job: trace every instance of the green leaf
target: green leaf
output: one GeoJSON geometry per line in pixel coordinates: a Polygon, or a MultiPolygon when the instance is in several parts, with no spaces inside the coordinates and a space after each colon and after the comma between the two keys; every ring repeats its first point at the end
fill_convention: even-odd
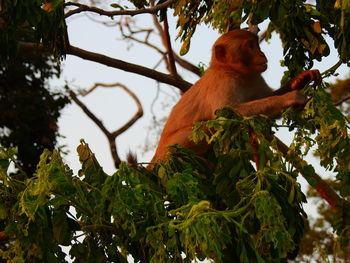
{"type": "Polygon", "coordinates": [[[110,6],[117,9],[124,10],[124,7],[120,5],[117,3],[114,3],[110,4],[110,6]]]}
{"type": "Polygon", "coordinates": [[[71,233],[69,232],[68,219],[65,211],[61,209],[53,212],[53,216],[52,220],[53,226],[53,231],[54,237],[57,242],[62,245],[67,246],[71,244],[71,233]]]}

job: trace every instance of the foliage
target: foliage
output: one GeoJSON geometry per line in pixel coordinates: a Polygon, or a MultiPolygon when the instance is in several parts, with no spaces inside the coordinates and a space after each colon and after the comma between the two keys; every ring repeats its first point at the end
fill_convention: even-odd
{"type": "Polygon", "coordinates": [[[23,36],[34,36],[34,43],[43,43],[54,55],[59,56],[63,55],[65,50],[64,35],[65,24],[64,19],[62,0],[56,0],[48,1],[51,3],[51,7],[50,11],[44,10],[43,6],[47,1],[35,0],[27,1],[0,0],[0,31],[1,35],[0,40],[0,59],[5,61],[17,54],[19,47],[19,41],[24,41],[23,36]]]}
{"type": "MultiPolygon", "coordinates": [[[[213,145],[213,152],[209,154],[207,163],[186,149],[174,145],[166,163],[159,164],[152,170],[123,164],[113,176],[106,175],[86,143],[82,141],[77,150],[83,167],[75,177],[56,151],[44,151],[34,174],[17,164],[17,177],[9,171],[10,162],[16,163],[14,149],[1,150],[0,169],[0,237],[0,257],[7,262],[66,262],[67,252],[75,262],[126,262],[129,255],[139,262],[191,262],[198,259],[211,258],[218,262],[280,262],[295,256],[304,230],[305,213],[302,208],[305,197],[296,181],[300,171],[311,185],[315,185],[314,168],[299,160],[316,144],[321,166],[336,174],[334,181],[343,198],[331,221],[338,238],[347,245],[350,220],[349,211],[350,167],[349,122],[333,105],[324,87],[305,90],[310,99],[302,112],[287,111],[283,125],[279,125],[262,116],[243,118],[228,108],[221,109],[216,120],[198,124],[192,137],[194,141],[205,140],[213,145]],[[272,137],[271,126],[277,129],[285,125],[296,134],[289,155],[283,157],[277,149],[279,143],[272,137]],[[251,140],[253,133],[258,143],[258,150],[254,149],[251,140]],[[287,161],[301,162],[296,170],[287,161]],[[258,170],[254,168],[251,159],[259,160],[258,170]]],[[[323,75],[333,74],[339,64],[349,62],[350,24],[350,1],[340,0],[325,1],[283,0],[225,1],[196,0],[190,1],[178,0],[173,3],[174,14],[178,19],[179,36],[183,42],[182,55],[189,50],[190,40],[199,24],[204,22],[223,33],[244,23],[257,24],[268,21],[267,36],[273,31],[278,33],[283,43],[284,61],[289,70],[284,77],[288,79],[302,69],[312,67],[314,59],[319,60],[329,55],[329,43],[333,44],[341,61],[323,75]]],[[[58,59],[70,52],[83,58],[160,80],[169,79],[167,75],[105,56],[70,46],[66,32],[64,9],[68,1],[58,0],[11,1],[0,0],[0,60],[7,67],[12,64],[20,48],[34,45],[21,45],[23,40],[38,43],[38,50],[47,50],[58,59]]],[[[113,19],[119,11],[128,11],[116,3],[111,4],[115,12],[108,12],[73,1],[66,10],[95,12],[113,19]]],[[[38,103],[45,104],[40,98],[50,97],[49,102],[54,104],[53,95],[40,89],[38,103]]],[[[149,1],[133,0],[132,4],[141,10],[148,7],[149,1]]],[[[29,76],[34,79],[37,69],[25,63],[24,72],[33,71],[29,76]]],[[[52,113],[47,120],[49,124],[57,119],[57,112],[52,113]]],[[[59,97],[57,107],[63,106],[65,98],[59,97]]],[[[160,10],[157,15],[164,19],[165,10],[160,10]]],[[[168,49],[164,56],[170,56],[172,51],[168,49]]],[[[180,76],[174,76],[175,81],[181,80],[180,76]]],[[[9,146],[15,145],[11,140],[9,146]]]]}
{"type": "MultiPolygon", "coordinates": [[[[64,262],[65,255],[60,246],[72,245],[69,252],[76,262],[126,262],[126,256],[131,254],[136,261],[151,262],[180,262],[183,256],[186,263],[196,258],[214,257],[217,262],[225,260],[239,260],[243,262],[276,262],[293,252],[303,231],[303,211],[300,203],[305,200],[295,179],[295,174],[273,167],[280,157],[276,157],[261,171],[255,172],[247,158],[248,152],[240,147],[246,143],[246,131],[238,127],[245,122],[220,117],[216,122],[207,123],[214,129],[218,128],[211,139],[215,141],[218,163],[214,176],[208,173],[209,169],[204,161],[185,149],[174,147],[168,162],[158,165],[152,172],[140,167],[136,169],[124,164],[113,176],[107,176],[99,165],[94,155],[84,142],[77,148],[83,167],[79,174],[81,178],[72,175],[71,170],[65,165],[57,152],[44,151],[34,177],[23,182],[18,182],[6,172],[12,156],[10,152],[2,151],[1,182],[2,219],[11,242],[0,253],[1,257],[9,261],[52,262],[64,262]],[[235,133],[228,137],[229,132],[226,128],[238,125],[235,133]],[[223,142],[232,146],[230,151],[223,142]],[[244,138],[238,144],[237,137],[244,138]]],[[[250,118],[247,123],[253,123],[250,118]]]]}
{"type": "Polygon", "coordinates": [[[66,95],[58,91],[53,91],[48,88],[48,79],[60,76],[60,65],[50,56],[40,53],[27,53],[21,52],[16,58],[6,63],[0,63],[0,92],[1,102],[0,109],[1,113],[0,120],[0,144],[5,147],[17,147],[18,151],[17,156],[22,167],[28,174],[32,174],[35,170],[35,168],[41,154],[45,148],[53,150],[55,146],[58,133],[57,120],[60,115],[60,111],[69,101],[66,95]]]}
{"type": "Polygon", "coordinates": [[[291,146],[291,150],[295,151],[299,155],[306,155],[312,146],[317,145],[316,153],[320,159],[320,165],[326,169],[335,172],[336,178],[341,184],[340,193],[344,196],[349,196],[350,176],[350,169],[349,165],[350,159],[350,140],[348,132],[349,126],[349,122],[345,117],[333,104],[329,94],[325,91],[325,87],[319,87],[315,90],[311,87],[304,92],[310,98],[303,111],[292,111],[292,109],[284,113],[286,118],[285,122],[291,131],[295,129],[295,139],[291,146]],[[301,150],[304,146],[304,151],[301,150]]]}
{"type": "Polygon", "coordinates": [[[24,182],[19,182],[6,172],[15,152],[2,152],[1,167],[1,218],[6,228],[6,233],[12,242],[0,253],[4,259],[20,262],[24,261],[37,262],[44,260],[51,262],[64,262],[64,253],[59,245],[71,245],[70,255],[78,262],[126,262],[126,255],[132,255],[136,260],[156,262],[179,262],[183,251],[187,261],[196,257],[214,257],[218,262],[229,259],[238,259],[242,262],[278,262],[294,250],[303,231],[303,223],[301,203],[305,198],[295,180],[296,172],[289,169],[281,156],[270,149],[269,132],[266,126],[267,119],[240,118],[230,109],[226,108],[218,112],[218,120],[198,124],[193,138],[197,140],[206,139],[214,144],[215,160],[212,165],[216,167],[214,174],[208,174],[209,169],[205,162],[183,148],[175,147],[168,162],[161,164],[152,172],[140,167],[136,169],[124,165],[112,176],[107,176],[84,141],[77,149],[82,163],[81,178],[75,177],[56,152],[44,151],[34,177],[24,182]],[[261,160],[261,169],[256,172],[249,161],[251,153],[248,131],[255,131],[260,141],[259,155],[261,160]],[[211,133],[204,133],[200,128],[204,124],[211,133]]]}
{"type": "Polygon", "coordinates": [[[252,24],[257,25],[266,20],[270,22],[270,28],[276,31],[280,36],[283,43],[284,51],[284,63],[290,71],[286,77],[289,78],[305,67],[312,68],[314,59],[320,60],[329,55],[329,48],[325,38],[328,36],[334,41],[334,46],[337,50],[341,60],[346,63],[350,60],[350,53],[348,47],[348,43],[350,43],[350,6],[349,1],[331,1],[319,0],[313,1],[297,0],[289,1],[263,0],[253,1],[249,0],[243,1],[213,1],[199,0],[191,1],[179,0],[176,5],[174,13],[178,18],[179,36],[184,42],[181,53],[185,53],[189,50],[190,40],[194,33],[197,26],[203,22],[207,23],[222,32],[226,32],[235,28],[239,28],[242,23],[247,21],[249,15],[251,15],[250,20],[252,24]]]}
{"type": "Polygon", "coordinates": [[[2,113],[0,117],[0,144],[5,147],[17,147],[19,163],[29,176],[33,173],[42,151],[46,148],[52,150],[55,146],[58,133],[57,121],[61,110],[69,101],[67,97],[62,91],[55,91],[48,88],[48,80],[54,77],[59,77],[61,72],[59,60],[55,58],[63,49],[63,31],[64,27],[63,16],[63,10],[59,8],[60,1],[51,1],[51,5],[56,11],[43,10],[43,1],[14,1],[0,0],[0,92],[1,102],[0,109],[2,113]],[[18,48],[21,41],[38,43],[43,42],[46,48],[52,50],[53,55],[39,52],[27,52],[18,48]]]}
{"type": "MultiPolygon", "coordinates": [[[[320,199],[314,188],[309,187],[307,194],[308,199],[317,207],[317,211],[321,216],[314,218],[311,217],[307,224],[305,234],[300,245],[300,252],[298,256],[295,260],[295,262],[301,262],[310,261],[320,263],[327,261],[331,258],[334,258],[336,262],[343,260],[347,262],[349,255],[350,241],[348,237],[350,233],[350,228],[344,229],[344,234],[340,236],[336,236],[329,225],[337,221],[337,217],[329,206],[324,200],[320,199]]],[[[340,184],[328,179],[327,182],[335,189],[339,190],[340,184]]],[[[349,202],[349,197],[347,199],[349,202]]]]}
{"type": "MultiPolygon", "coordinates": [[[[270,126],[278,126],[265,117],[241,117],[228,107],[217,111],[218,119],[197,124],[193,136],[195,141],[204,139],[213,144],[213,155],[209,164],[186,149],[174,145],[167,161],[150,170],[141,167],[133,168],[125,164],[112,176],[106,175],[86,143],[82,141],[77,150],[82,164],[79,176],[73,176],[72,172],[63,162],[57,151],[44,151],[34,177],[20,183],[7,172],[9,163],[13,158],[13,152],[1,151],[1,219],[10,241],[0,252],[2,259],[12,262],[65,262],[65,253],[60,246],[70,246],[69,255],[77,262],[127,262],[127,256],[131,256],[138,262],[183,262],[211,257],[216,262],[278,262],[297,253],[299,241],[303,234],[305,213],[302,208],[305,197],[296,181],[297,173],[274,148],[276,143],[271,137],[270,126]],[[252,157],[252,147],[250,141],[250,132],[254,132],[259,140],[260,169],[256,171],[250,161],[252,157]]],[[[301,115],[310,126],[323,113],[320,109],[329,107],[321,98],[308,103],[319,109],[312,117],[308,105],[301,115]]],[[[343,225],[337,229],[340,236],[350,220],[343,215],[343,225]]],[[[313,97],[324,96],[324,90],[311,90],[313,97]]],[[[315,126],[321,135],[327,123],[323,122],[315,126]]],[[[341,122],[338,115],[330,115],[334,123],[341,122]]],[[[334,132],[342,132],[347,127],[337,126],[334,132]]],[[[338,182],[347,184],[343,177],[337,176],[338,182]]],[[[337,145],[344,154],[349,148],[344,149],[337,145]]],[[[295,144],[301,144],[298,135],[295,144]]],[[[338,164],[336,172],[341,171],[338,164]]],[[[338,158],[334,155],[333,161],[338,158]]]]}

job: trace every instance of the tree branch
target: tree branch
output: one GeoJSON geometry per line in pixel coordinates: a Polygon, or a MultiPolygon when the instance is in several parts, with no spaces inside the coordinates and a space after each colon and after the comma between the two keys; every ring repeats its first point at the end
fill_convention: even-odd
{"type": "Polygon", "coordinates": [[[91,12],[110,17],[122,15],[128,15],[132,16],[140,14],[153,14],[164,8],[168,7],[176,1],[174,0],[169,0],[150,8],[143,8],[135,10],[124,10],[112,11],[108,11],[95,7],[91,7],[86,5],[73,2],[68,2],[64,4],[65,7],[69,6],[73,6],[78,7],[75,9],[67,12],[65,15],[66,18],[72,15],[83,12],[91,12]]]}
{"type": "Polygon", "coordinates": [[[174,53],[172,48],[171,43],[169,32],[169,28],[167,16],[165,14],[164,24],[164,28],[163,33],[165,34],[161,37],[164,37],[164,42],[167,53],[167,55],[169,63],[169,70],[171,74],[172,75],[176,77],[176,78],[179,77],[177,73],[176,66],[175,67],[174,53]]]}
{"type": "MultiPolygon", "coordinates": [[[[315,173],[310,176],[316,181],[316,185],[314,187],[321,197],[325,199],[332,208],[332,209],[337,210],[340,208],[343,202],[343,200],[327,183],[317,174],[315,173]]],[[[290,150],[288,146],[286,145],[276,137],[273,138],[276,139],[277,143],[277,148],[290,163],[305,177],[302,173],[302,169],[303,165],[307,163],[303,160],[296,154],[292,152],[291,155],[289,152],[290,150]]]]}
{"type": "Polygon", "coordinates": [[[186,81],[181,78],[162,73],[142,66],[130,63],[120,60],[116,59],[100,54],[84,50],[70,45],[67,49],[67,54],[74,55],[84,59],[100,63],[105,65],[123,70],[129,72],[135,73],[155,80],[164,83],[174,86],[178,88],[184,92],[190,88],[192,84],[186,81]]]}
{"type": "Polygon", "coordinates": [[[102,121],[97,118],[77,97],[73,91],[69,91],[70,96],[91,120],[100,128],[107,138],[109,143],[110,148],[112,157],[114,161],[115,167],[118,168],[121,162],[117,151],[116,138],[121,134],[127,130],[139,119],[143,116],[143,109],[140,101],[134,93],[124,85],[119,83],[110,84],[100,83],[95,83],[90,89],[84,92],[80,92],[81,96],[86,96],[98,87],[119,87],[128,93],[135,102],[137,106],[138,110],[131,119],[120,128],[113,132],[109,132],[107,128],[103,125],[102,121]]]}
{"type": "MultiPolygon", "coordinates": [[[[174,58],[177,63],[182,67],[186,69],[199,76],[201,76],[201,73],[199,68],[198,67],[183,59],[174,52],[173,51],[174,58]]],[[[153,16],[153,22],[158,31],[162,41],[164,47],[165,46],[166,46],[164,35],[165,35],[164,31],[156,16],[154,14],[153,16]]],[[[149,2],[151,3],[151,7],[153,3],[154,5],[154,0],[153,0],[149,2]]]]}
{"type": "MultiPolygon", "coordinates": [[[[74,55],[84,59],[96,62],[104,65],[122,70],[144,76],[153,79],[162,83],[168,84],[178,88],[184,92],[188,90],[192,85],[192,84],[182,79],[183,78],[176,77],[163,73],[135,64],[126,62],[121,60],[112,58],[101,54],[88,51],[69,45],[66,49],[66,54],[74,55]]],[[[29,42],[19,42],[21,50],[28,50],[32,51],[35,50],[43,52],[47,51],[42,44],[33,43],[29,42]]]]}
{"type": "Polygon", "coordinates": [[[121,34],[124,39],[128,39],[138,43],[141,44],[145,45],[153,49],[159,53],[162,57],[162,59],[158,62],[157,63],[153,69],[157,68],[160,63],[164,60],[165,64],[166,64],[166,68],[170,68],[169,63],[166,56],[166,53],[157,46],[149,42],[148,39],[150,35],[153,31],[153,29],[143,29],[136,31],[132,30],[129,23],[128,22],[126,26],[129,32],[129,34],[125,34],[123,27],[122,22],[118,22],[119,27],[121,34]],[[147,33],[144,41],[135,37],[133,35],[137,33],[143,32],[147,33]]]}
{"type": "Polygon", "coordinates": [[[109,136],[109,132],[103,124],[101,120],[100,120],[87,108],[85,104],[78,99],[75,93],[71,90],[69,90],[69,94],[72,99],[83,111],[102,131],[108,138],[109,136]]]}
{"type": "Polygon", "coordinates": [[[347,96],[334,103],[334,106],[338,106],[344,102],[350,99],[350,95],[348,96],[347,96]]]}
{"type": "Polygon", "coordinates": [[[201,72],[199,68],[186,60],[182,58],[175,53],[174,54],[174,58],[176,62],[177,63],[182,67],[190,71],[200,77],[201,76],[201,72]]]}
{"type": "Polygon", "coordinates": [[[322,77],[324,78],[334,74],[335,72],[343,63],[342,59],[338,59],[340,60],[334,65],[332,67],[321,73],[322,77]]]}

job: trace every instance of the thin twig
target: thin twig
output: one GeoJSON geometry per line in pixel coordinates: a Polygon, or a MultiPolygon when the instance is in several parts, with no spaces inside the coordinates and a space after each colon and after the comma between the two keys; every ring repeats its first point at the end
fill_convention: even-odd
{"type": "Polygon", "coordinates": [[[164,24],[164,31],[163,29],[164,36],[163,34],[164,39],[165,47],[167,51],[168,58],[170,69],[169,67],[170,74],[176,77],[178,77],[177,71],[176,69],[174,57],[174,53],[172,48],[171,43],[169,32],[169,28],[167,16],[165,13],[164,24]]]}
{"type": "Polygon", "coordinates": [[[162,57],[162,58],[153,68],[153,69],[157,68],[159,64],[163,61],[165,61],[166,65],[166,68],[169,68],[170,66],[166,56],[166,53],[157,46],[149,42],[148,39],[153,30],[154,29],[143,29],[136,31],[132,30],[129,24],[127,26],[128,31],[129,29],[129,34],[126,34],[124,31],[123,27],[122,22],[118,22],[119,28],[123,38],[131,40],[140,44],[143,44],[153,49],[159,53],[162,57]],[[140,32],[145,33],[146,33],[146,35],[145,40],[142,40],[135,37],[133,35],[140,32]]]}
{"type": "MultiPolygon", "coordinates": [[[[176,62],[177,63],[182,67],[190,71],[198,76],[201,76],[201,73],[199,67],[196,66],[186,60],[185,60],[179,56],[174,52],[173,51],[174,58],[176,62]]],[[[153,15],[153,22],[158,31],[162,41],[163,46],[166,46],[165,40],[163,36],[165,34],[163,29],[161,25],[158,20],[157,16],[153,15]]],[[[150,1],[151,5],[151,7],[153,3],[154,5],[154,1],[150,1]]]]}
{"type": "Polygon", "coordinates": [[[335,105],[333,106],[338,106],[344,102],[350,99],[350,94],[349,96],[345,96],[347,97],[341,99],[333,104],[335,105]]]}
{"type": "Polygon", "coordinates": [[[340,58],[339,61],[337,63],[327,70],[321,73],[322,77],[324,78],[334,74],[334,73],[343,63],[343,62],[340,58]]]}
{"type": "Polygon", "coordinates": [[[256,35],[258,34],[259,30],[258,26],[251,23],[252,15],[254,14],[250,13],[249,16],[247,23],[249,27],[248,31],[249,31],[256,35]]]}

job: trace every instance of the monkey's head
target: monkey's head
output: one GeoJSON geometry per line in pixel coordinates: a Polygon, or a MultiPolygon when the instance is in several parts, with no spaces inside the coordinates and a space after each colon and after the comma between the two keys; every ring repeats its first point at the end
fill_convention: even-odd
{"type": "Polygon", "coordinates": [[[245,30],[237,29],[226,33],[217,39],[213,47],[212,54],[211,67],[212,67],[224,70],[234,71],[245,76],[250,75],[256,75],[264,72],[267,68],[267,59],[264,53],[260,49],[258,41],[258,37],[254,34],[245,30]]]}

